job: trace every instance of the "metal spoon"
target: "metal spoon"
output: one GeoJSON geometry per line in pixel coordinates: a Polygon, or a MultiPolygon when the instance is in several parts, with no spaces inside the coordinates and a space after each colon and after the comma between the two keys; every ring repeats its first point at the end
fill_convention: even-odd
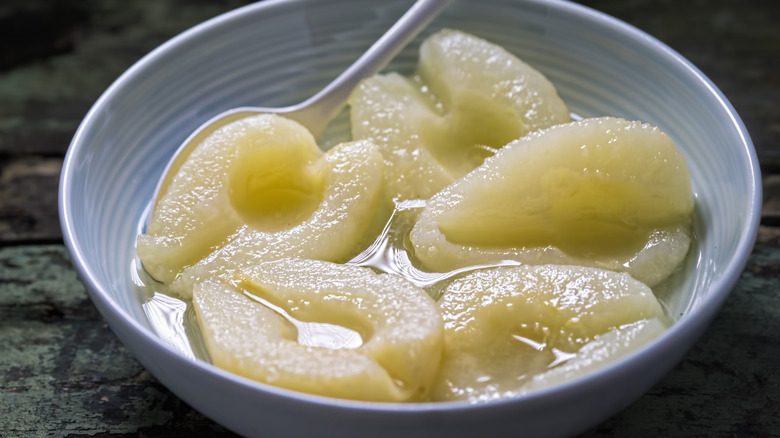
{"type": "Polygon", "coordinates": [[[254,114],[267,113],[281,114],[302,124],[317,138],[341,109],[354,88],[361,80],[378,72],[396,55],[444,9],[450,4],[453,0],[417,0],[413,6],[380,38],[359,58],[332,82],[312,97],[296,105],[279,108],[245,107],[236,108],[220,113],[202,125],[189,136],[177,150],[167,165],[162,177],[157,186],[152,206],[155,206],[160,195],[167,187],[173,177],[195,147],[216,130],[231,122],[254,114]]]}

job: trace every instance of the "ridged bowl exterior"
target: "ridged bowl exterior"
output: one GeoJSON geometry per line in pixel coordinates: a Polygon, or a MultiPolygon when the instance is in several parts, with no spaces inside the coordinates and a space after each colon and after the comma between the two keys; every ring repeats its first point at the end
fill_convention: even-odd
{"type": "MultiPolygon", "coordinates": [[[[229,108],[250,105],[273,107],[296,103],[313,94],[343,70],[407,9],[410,1],[331,0],[327,1],[269,0],[222,15],[185,32],[147,55],[118,79],[93,106],[74,137],[62,169],[60,192],[60,216],[66,243],[91,298],[117,335],[159,380],[189,404],[230,429],[247,436],[422,436],[472,436],[487,430],[493,435],[567,436],[599,423],[634,401],[676,364],[706,327],[740,275],[754,242],[760,216],[761,186],[756,154],[744,125],[722,93],[694,66],[654,38],[620,21],[578,5],[560,1],[458,0],[387,69],[411,73],[416,62],[416,49],[424,36],[444,27],[459,29],[500,44],[546,74],[574,113],[585,116],[611,115],[655,124],[669,134],[687,158],[696,199],[696,244],[675,287],[678,291],[668,305],[679,319],[665,334],[631,356],[585,378],[527,396],[485,404],[445,403],[399,405],[334,400],[283,390],[232,375],[201,361],[188,359],[161,342],[146,319],[134,283],[132,264],[136,229],[169,157],[189,133],[210,117],[229,108]]],[[[329,130],[334,139],[347,136],[347,118],[341,116],[329,130]]]]}

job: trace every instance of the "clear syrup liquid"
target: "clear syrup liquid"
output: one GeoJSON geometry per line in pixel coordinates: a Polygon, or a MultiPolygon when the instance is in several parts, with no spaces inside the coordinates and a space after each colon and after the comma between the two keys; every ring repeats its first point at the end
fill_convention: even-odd
{"type": "MultiPolygon", "coordinates": [[[[425,206],[425,201],[405,201],[397,204],[379,235],[367,248],[346,264],[371,268],[377,271],[396,274],[424,289],[436,300],[445,287],[454,279],[476,270],[504,266],[521,265],[514,261],[506,261],[495,264],[471,266],[444,273],[433,273],[422,270],[408,249],[406,240],[413,222],[413,216],[425,206]]],[[[210,360],[192,303],[167,295],[163,284],[156,281],[147,274],[138,258],[134,257],[133,268],[144,312],[151,326],[167,346],[192,359],[210,360]]],[[[356,331],[338,325],[297,320],[286,311],[251,293],[248,297],[274,311],[293,325],[298,331],[297,341],[303,345],[335,349],[359,347],[364,341],[356,331]]],[[[657,286],[654,290],[670,321],[674,320],[665,300],[671,292],[670,288],[679,274],[675,274],[668,280],[657,286]]],[[[571,358],[573,354],[558,352],[549,366],[553,367],[571,358]]],[[[145,232],[145,214],[137,229],[138,234],[145,232]]],[[[533,340],[517,339],[526,345],[533,340]]]]}
{"type": "MultiPolygon", "coordinates": [[[[471,266],[444,273],[431,273],[418,268],[416,261],[407,249],[405,240],[413,223],[411,217],[425,207],[425,201],[405,201],[397,204],[384,227],[373,243],[346,264],[372,268],[376,271],[397,274],[425,290],[436,300],[443,289],[453,279],[475,270],[493,267],[519,265],[518,261],[508,261],[495,264],[471,266]]],[[[133,271],[137,282],[143,310],[151,326],[166,344],[187,357],[210,361],[192,303],[167,295],[164,284],[157,282],[146,273],[139,259],[134,256],[133,271]]],[[[298,342],[303,345],[327,348],[358,348],[364,341],[356,331],[338,325],[297,320],[288,312],[250,293],[246,296],[274,311],[298,329],[298,342]]],[[[137,228],[138,235],[145,231],[146,213],[137,228]]]]}

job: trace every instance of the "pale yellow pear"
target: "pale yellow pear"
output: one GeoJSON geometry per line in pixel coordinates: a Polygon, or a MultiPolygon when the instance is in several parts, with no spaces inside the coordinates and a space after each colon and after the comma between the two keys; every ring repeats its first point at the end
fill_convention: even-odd
{"type": "Polygon", "coordinates": [[[537,131],[507,145],[477,168],[430,199],[410,234],[415,254],[428,269],[445,271],[465,266],[511,260],[533,264],[551,263],[586,265],[628,272],[651,287],[668,276],[685,257],[690,243],[689,225],[693,207],[691,182],[685,158],[675,147],[671,139],[657,128],[646,124],[607,117],[572,122],[537,131]]]}
{"type": "Polygon", "coordinates": [[[266,114],[244,118],[224,126],[202,141],[181,166],[156,204],[146,233],[138,237],[137,250],[146,270],[160,282],[172,282],[170,292],[185,298],[190,296],[192,286],[197,280],[225,274],[260,261],[288,257],[305,257],[343,262],[359,250],[368,230],[377,220],[383,184],[383,163],[381,155],[370,141],[363,141],[341,144],[323,154],[311,134],[297,122],[275,115],[266,114]]]}
{"type": "Polygon", "coordinates": [[[553,85],[539,72],[499,46],[463,32],[443,30],[426,39],[421,46],[417,75],[409,78],[392,73],[367,79],[353,93],[350,99],[353,139],[369,138],[379,145],[387,164],[388,195],[394,199],[426,199],[475,167],[505,144],[532,131],[570,120],[569,112],[553,85]]]}
{"type": "Polygon", "coordinates": [[[627,274],[587,267],[559,265],[540,265],[498,268],[477,271],[455,280],[445,288],[439,301],[445,326],[445,342],[444,361],[433,395],[434,400],[461,400],[484,401],[517,393],[537,375],[545,372],[550,368],[573,359],[581,348],[610,331],[641,320],[665,318],[661,305],[648,287],[627,274]]]}
{"type": "Polygon", "coordinates": [[[239,272],[230,282],[223,279],[210,279],[195,285],[193,301],[211,359],[216,366],[252,379],[289,389],[320,395],[361,400],[384,401],[411,401],[425,398],[431,387],[440,363],[443,333],[442,320],[435,302],[424,291],[398,276],[376,273],[367,268],[312,260],[285,259],[260,264],[239,272]],[[310,337],[302,337],[303,331],[314,332],[321,338],[334,335],[339,327],[359,334],[359,341],[350,345],[312,345],[310,337]],[[322,330],[323,325],[331,326],[328,331],[322,330]]]}

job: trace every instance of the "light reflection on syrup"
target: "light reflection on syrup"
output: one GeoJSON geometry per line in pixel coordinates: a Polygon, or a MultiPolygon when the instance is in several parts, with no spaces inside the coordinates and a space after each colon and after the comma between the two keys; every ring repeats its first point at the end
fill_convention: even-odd
{"type": "Polygon", "coordinates": [[[297,329],[297,341],[300,345],[333,349],[354,349],[359,347],[363,344],[363,340],[361,336],[358,332],[345,327],[334,324],[302,321],[295,318],[282,308],[254,294],[244,291],[244,295],[270,309],[289,322],[297,329]]]}
{"type": "Polygon", "coordinates": [[[187,303],[161,293],[155,292],[150,300],[143,304],[142,307],[151,325],[157,330],[158,334],[163,342],[176,351],[189,358],[193,359],[196,357],[188,337],[186,336],[184,322],[187,307],[187,303]]]}
{"type": "Polygon", "coordinates": [[[426,272],[416,268],[404,244],[404,239],[412,225],[401,215],[421,210],[425,205],[425,201],[416,200],[398,202],[383,230],[374,242],[363,252],[351,260],[347,264],[374,268],[383,272],[396,274],[412,282],[417,286],[427,290],[433,298],[437,298],[437,293],[446,282],[462,274],[481,269],[503,266],[518,266],[519,262],[509,260],[487,265],[476,265],[441,273],[426,272]]]}
{"type": "Polygon", "coordinates": [[[576,357],[576,353],[568,353],[556,348],[548,349],[546,343],[542,342],[538,342],[526,337],[514,334],[512,338],[530,347],[539,352],[549,351],[554,356],[554,360],[548,365],[548,368],[552,368],[573,358],[576,357]]]}

